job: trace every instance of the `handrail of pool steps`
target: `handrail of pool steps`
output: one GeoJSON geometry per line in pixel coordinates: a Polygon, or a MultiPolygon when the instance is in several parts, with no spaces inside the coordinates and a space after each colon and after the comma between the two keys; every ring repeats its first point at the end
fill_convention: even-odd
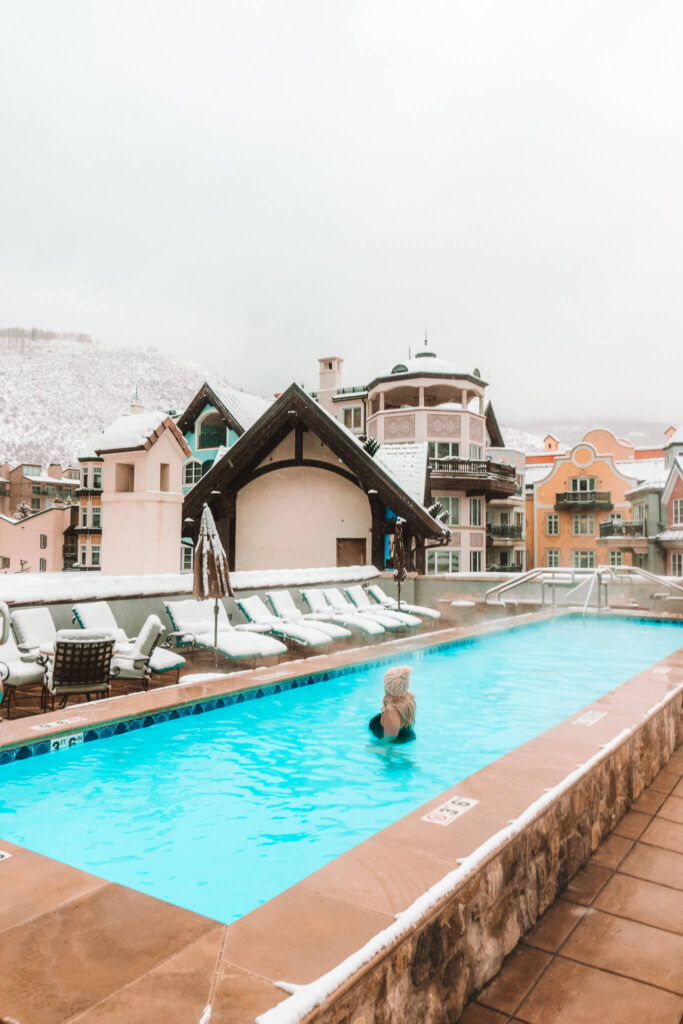
{"type": "Polygon", "coordinates": [[[683,586],[648,571],[640,567],[624,566],[600,566],[596,568],[551,567],[540,567],[524,573],[512,580],[507,580],[487,590],[484,596],[485,603],[504,604],[503,596],[526,583],[537,583],[541,585],[541,606],[546,607],[546,585],[551,587],[551,605],[555,608],[555,590],[556,586],[572,588],[564,595],[565,603],[582,586],[591,579],[590,591],[592,592],[594,577],[598,577],[598,607],[600,607],[600,586],[608,581],[633,583],[645,582],[668,588],[669,593],[655,592],[651,597],[661,597],[674,601],[683,600],[683,586]]]}

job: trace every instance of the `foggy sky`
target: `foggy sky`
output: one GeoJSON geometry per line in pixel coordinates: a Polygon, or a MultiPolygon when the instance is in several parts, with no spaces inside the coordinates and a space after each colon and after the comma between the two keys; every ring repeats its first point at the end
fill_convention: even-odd
{"type": "Polygon", "coordinates": [[[268,394],[295,380],[315,387],[318,355],[344,356],[346,384],[361,383],[420,344],[426,326],[437,353],[481,370],[501,421],[572,415],[600,418],[632,414],[677,423],[683,421],[681,345],[683,8],[678,2],[461,2],[201,0],[192,4],[168,0],[26,0],[2,6],[0,17],[0,324],[88,332],[111,345],[153,346],[206,365],[240,385],[268,394]]]}

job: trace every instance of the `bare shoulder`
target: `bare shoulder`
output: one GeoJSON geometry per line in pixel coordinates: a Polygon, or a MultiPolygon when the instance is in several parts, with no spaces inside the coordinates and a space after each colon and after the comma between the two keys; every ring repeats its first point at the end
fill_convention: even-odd
{"type": "Polygon", "coordinates": [[[381,722],[385,736],[395,736],[399,733],[401,725],[400,717],[397,711],[393,708],[389,707],[384,710],[381,717],[381,722]]]}

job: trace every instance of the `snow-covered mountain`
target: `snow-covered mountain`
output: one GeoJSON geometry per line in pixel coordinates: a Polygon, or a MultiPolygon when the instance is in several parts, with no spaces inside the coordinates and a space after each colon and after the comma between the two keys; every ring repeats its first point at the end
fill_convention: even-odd
{"type": "Polygon", "coordinates": [[[152,348],[143,350],[107,347],[83,334],[58,335],[53,332],[11,328],[0,330],[0,462],[28,462],[73,464],[84,441],[105,427],[127,410],[136,393],[145,408],[182,411],[205,379],[218,389],[232,384],[194,364],[170,357],[152,348]]]}

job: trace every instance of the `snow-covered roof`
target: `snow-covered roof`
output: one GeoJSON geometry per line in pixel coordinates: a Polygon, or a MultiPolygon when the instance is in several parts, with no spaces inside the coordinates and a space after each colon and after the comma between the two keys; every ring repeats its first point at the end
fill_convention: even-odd
{"type": "MultiPolygon", "coordinates": [[[[114,576],[68,571],[70,572],[0,574],[0,593],[4,602],[17,605],[36,603],[50,604],[63,601],[100,600],[139,596],[162,596],[193,593],[193,573],[114,576]]],[[[376,578],[380,571],[373,566],[340,567],[241,571],[231,572],[231,582],[234,590],[289,588],[315,585],[325,583],[350,583],[376,578]]]]}
{"type": "Polygon", "coordinates": [[[126,450],[143,447],[148,439],[153,436],[158,429],[168,417],[168,413],[158,410],[140,412],[122,415],[102,432],[90,438],[80,455],[80,459],[85,460],[98,457],[103,452],[126,450]]]}
{"type": "Polygon", "coordinates": [[[217,386],[209,382],[216,395],[235,419],[245,431],[251,427],[271,405],[273,400],[248,392],[235,389],[224,385],[217,386]]]}
{"type": "Polygon", "coordinates": [[[79,481],[70,477],[53,477],[47,474],[42,474],[38,475],[25,472],[23,474],[24,478],[32,481],[50,484],[68,484],[75,487],[79,487],[79,481]]]}
{"type": "Polygon", "coordinates": [[[683,528],[679,527],[666,530],[656,535],[657,540],[665,542],[679,542],[683,543],[683,528]]]}
{"type": "Polygon", "coordinates": [[[473,368],[469,368],[438,356],[430,347],[426,346],[418,351],[413,357],[406,359],[399,359],[386,370],[376,375],[375,379],[389,377],[399,377],[404,375],[425,374],[463,375],[469,377],[476,376],[473,368]]]}
{"type": "Polygon", "coordinates": [[[615,461],[614,465],[622,474],[634,478],[639,484],[650,481],[653,481],[666,476],[665,462],[663,458],[655,458],[651,459],[632,459],[615,461]]]}
{"type": "Polygon", "coordinates": [[[376,460],[411,498],[421,506],[424,502],[424,498],[428,449],[427,441],[420,443],[402,443],[388,444],[381,446],[375,456],[376,460]]]}
{"type": "Polygon", "coordinates": [[[681,426],[669,439],[666,443],[666,446],[677,444],[683,444],[683,426],[681,426]]]}
{"type": "Polygon", "coordinates": [[[549,476],[555,468],[555,463],[525,465],[524,476],[525,485],[535,484],[549,476]]]}

